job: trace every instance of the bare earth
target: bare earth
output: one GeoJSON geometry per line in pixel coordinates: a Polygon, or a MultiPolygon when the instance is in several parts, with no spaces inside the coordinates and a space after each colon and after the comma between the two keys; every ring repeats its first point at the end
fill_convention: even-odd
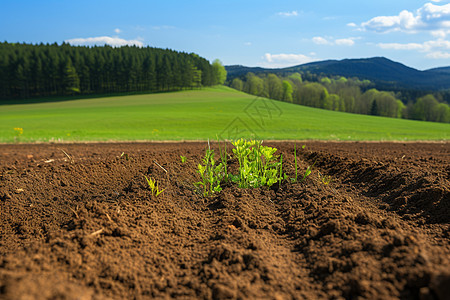
{"type": "MultiPolygon", "coordinates": [[[[242,189],[230,185],[214,197],[203,197],[192,184],[198,180],[197,166],[204,154],[206,143],[148,143],[12,145],[0,145],[0,299],[349,299],[450,299],[450,143],[343,143],[305,142],[306,150],[298,150],[300,173],[315,162],[313,174],[302,183],[285,182],[272,188],[242,189]],[[157,198],[152,196],[143,175],[156,178],[165,191],[157,198]],[[318,179],[319,172],[334,179],[327,186],[318,179]],[[180,155],[187,156],[187,163],[181,164],[180,155]]],[[[290,176],[294,174],[294,143],[265,142],[283,152],[285,169],[290,176]]],[[[230,160],[230,165],[236,167],[236,161],[230,160]]]]}

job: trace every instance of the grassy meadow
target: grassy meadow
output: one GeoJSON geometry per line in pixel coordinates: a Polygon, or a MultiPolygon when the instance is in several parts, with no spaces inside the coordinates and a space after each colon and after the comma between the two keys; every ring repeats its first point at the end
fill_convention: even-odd
{"type": "Polygon", "coordinates": [[[121,141],[194,140],[201,140],[221,138],[228,139],[243,137],[254,137],[262,139],[285,140],[291,139],[300,140],[308,139],[329,140],[450,140],[450,124],[423,122],[352,114],[329,111],[260,98],[235,91],[226,87],[215,87],[202,89],[168,93],[120,96],[80,99],[55,102],[37,102],[29,101],[25,104],[13,103],[0,105],[0,143],[27,142],[121,141]],[[23,128],[23,134],[13,128],[23,128]]]}

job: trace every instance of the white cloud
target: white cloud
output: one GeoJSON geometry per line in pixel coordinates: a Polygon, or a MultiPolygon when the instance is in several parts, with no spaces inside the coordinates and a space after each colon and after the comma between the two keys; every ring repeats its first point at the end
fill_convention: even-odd
{"type": "Polygon", "coordinates": [[[449,41],[442,39],[437,39],[439,40],[429,41],[424,43],[426,52],[427,51],[431,51],[437,48],[443,49],[450,50],[450,41],[449,41]]]}
{"type": "Polygon", "coordinates": [[[100,37],[79,38],[69,39],[64,42],[77,46],[92,46],[99,45],[101,46],[106,44],[115,47],[125,46],[127,45],[131,46],[133,45],[137,46],[142,47],[144,46],[143,42],[139,40],[127,40],[116,37],[102,36],[100,37]]]}
{"type": "Polygon", "coordinates": [[[421,30],[432,31],[436,31],[450,29],[450,4],[442,5],[435,5],[432,3],[426,3],[414,13],[406,10],[401,11],[397,16],[377,16],[368,21],[361,24],[362,29],[378,32],[403,31],[403,32],[414,33],[421,30]]]}
{"type": "Polygon", "coordinates": [[[430,32],[432,36],[436,37],[437,38],[444,38],[448,35],[446,34],[450,34],[450,30],[435,30],[430,32]]]}
{"type": "Polygon", "coordinates": [[[362,27],[367,30],[370,30],[378,32],[385,32],[402,30],[407,31],[411,31],[416,30],[419,26],[420,22],[420,18],[412,13],[408,11],[404,10],[397,16],[379,16],[372,19],[366,22],[362,23],[362,27]]]}
{"type": "Polygon", "coordinates": [[[250,42],[245,42],[244,45],[246,46],[250,46],[253,44],[250,42]]]}
{"type": "Polygon", "coordinates": [[[423,44],[413,43],[408,43],[404,44],[398,43],[379,43],[377,46],[382,49],[389,50],[423,50],[424,47],[423,44]]]}
{"type": "Polygon", "coordinates": [[[333,40],[329,38],[326,38],[318,36],[319,37],[313,37],[312,41],[316,44],[319,45],[329,45],[348,46],[352,46],[355,44],[354,39],[356,38],[351,38],[337,39],[333,40]]]}
{"type": "Polygon", "coordinates": [[[308,63],[311,62],[318,60],[317,59],[301,54],[274,54],[266,53],[264,56],[264,66],[274,68],[291,66],[308,63]]]}
{"type": "Polygon", "coordinates": [[[450,52],[435,51],[427,54],[426,57],[433,59],[449,59],[450,57],[450,52]]]}
{"type": "Polygon", "coordinates": [[[347,26],[352,27],[358,27],[358,25],[352,22],[350,23],[348,23],[347,26]]]}
{"type": "Polygon", "coordinates": [[[118,28],[117,27],[114,31],[115,33],[120,34],[122,31],[118,28]]]}
{"type": "Polygon", "coordinates": [[[438,39],[436,40],[428,41],[421,43],[381,43],[377,44],[379,48],[387,50],[415,50],[421,52],[426,53],[426,57],[435,59],[450,58],[450,41],[442,39],[438,39]]]}
{"type": "Polygon", "coordinates": [[[449,41],[442,39],[437,39],[439,40],[427,41],[426,42],[419,44],[421,43],[408,43],[404,44],[398,43],[382,43],[378,44],[379,47],[383,49],[404,50],[419,50],[425,52],[430,52],[434,51],[438,49],[450,50],[450,41],[449,41]]]}
{"type": "Polygon", "coordinates": [[[331,42],[326,39],[327,38],[322,37],[318,36],[320,37],[313,37],[312,41],[316,44],[321,45],[328,45],[332,44],[331,42]]]}
{"type": "Polygon", "coordinates": [[[347,38],[345,39],[337,39],[335,40],[335,44],[341,46],[353,46],[355,43],[353,39],[347,38]]]}
{"type": "Polygon", "coordinates": [[[294,17],[298,16],[298,11],[293,11],[289,12],[281,12],[277,13],[278,16],[287,17],[294,17]]]}

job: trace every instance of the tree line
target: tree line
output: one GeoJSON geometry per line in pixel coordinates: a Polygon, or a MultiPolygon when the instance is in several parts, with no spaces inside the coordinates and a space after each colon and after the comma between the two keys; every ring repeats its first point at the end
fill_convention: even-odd
{"type": "Polygon", "coordinates": [[[234,89],[259,96],[307,106],[337,111],[361,114],[429,121],[450,123],[450,108],[448,104],[438,101],[433,94],[427,94],[413,100],[401,101],[401,94],[388,91],[380,91],[374,88],[372,83],[366,79],[362,81],[356,78],[346,78],[341,76],[331,77],[322,76],[318,77],[307,74],[294,73],[281,75],[271,74],[261,74],[247,73],[244,77],[231,79],[228,83],[234,89]]]}
{"type": "Polygon", "coordinates": [[[131,92],[156,92],[176,90],[221,84],[225,81],[226,71],[218,59],[212,63],[194,53],[177,52],[172,50],[149,47],[126,46],[118,48],[107,46],[84,47],[65,44],[42,44],[38,45],[2,42],[0,46],[0,99],[17,99],[50,96],[59,96],[81,94],[97,94],[131,92]]]}

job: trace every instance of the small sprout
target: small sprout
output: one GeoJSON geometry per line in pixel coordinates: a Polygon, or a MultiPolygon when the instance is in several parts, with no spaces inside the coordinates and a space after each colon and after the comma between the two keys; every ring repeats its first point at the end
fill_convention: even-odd
{"type": "Polygon", "coordinates": [[[228,166],[228,157],[226,141],[225,140],[222,147],[219,138],[217,137],[219,142],[218,145],[219,149],[219,153],[223,168],[224,168],[223,172],[225,176],[224,176],[223,180],[224,182],[228,182],[229,181],[228,166]]]}
{"type": "Polygon", "coordinates": [[[302,181],[308,177],[311,173],[312,171],[310,167],[311,166],[309,166],[306,171],[302,179],[302,181]]]}
{"type": "Polygon", "coordinates": [[[324,185],[326,185],[330,184],[332,180],[332,176],[328,175],[322,175],[319,171],[318,174],[319,178],[324,185]]]}
{"type": "MultiPolygon", "coordinates": [[[[298,180],[298,171],[297,162],[297,158],[296,143],[294,146],[294,156],[295,172],[295,178],[291,178],[291,182],[297,182],[298,180]]],[[[302,150],[305,146],[303,144],[302,150]]]]}
{"type": "MultiPolygon", "coordinates": [[[[298,182],[298,162],[296,145],[295,143],[294,148],[294,159],[295,177],[293,178],[289,178],[292,180],[290,181],[294,183],[298,182]]],[[[311,173],[312,165],[310,170],[309,166],[304,175],[303,178],[300,182],[307,178],[311,173]]],[[[306,145],[302,145],[301,149],[305,149],[306,147],[306,145]]]]}
{"type": "Polygon", "coordinates": [[[120,157],[122,158],[123,156],[126,160],[127,161],[131,160],[130,159],[129,155],[127,153],[123,152],[122,153],[120,157]]]}
{"type": "Polygon", "coordinates": [[[153,196],[157,197],[166,189],[160,190],[159,189],[158,184],[155,180],[144,175],[145,178],[151,190],[153,196]]]}
{"type": "Polygon", "coordinates": [[[181,161],[183,164],[186,163],[187,159],[187,157],[185,156],[180,155],[181,161]]]}
{"type": "Polygon", "coordinates": [[[203,196],[210,196],[213,194],[222,190],[221,183],[224,182],[227,175],[226,172],[226,164],[222,163],[217,163],[214,157],[214,151],[210,147],[209,140],[208,143],[208,147],[205,152],[205,156],[203,159],[203,165],[199,163],[197,172],[200,174],[202,181],[194,183],[198,187],[203,187],[203,196]]]}
{"type": "Polygon", "coordinates": [[[300,181],[303,181],[312,173],[312,169],[316,163],[318,161],[315,161],[313,165],[309,166],[308,167],[304,174],[302,180],[300,181]]]}
{"type": "Polygon", "coordinates": [[[281,186],[281,182],[283,178],[283,177],[287,177],[285,176],[283,176],[282,168],[283,160],[283,156],[284,155],[280,154],[280,161],[279,165],[280,163],[279,167],[280,165],[279,176],[278,181],[280,186],[281,186]]]}

